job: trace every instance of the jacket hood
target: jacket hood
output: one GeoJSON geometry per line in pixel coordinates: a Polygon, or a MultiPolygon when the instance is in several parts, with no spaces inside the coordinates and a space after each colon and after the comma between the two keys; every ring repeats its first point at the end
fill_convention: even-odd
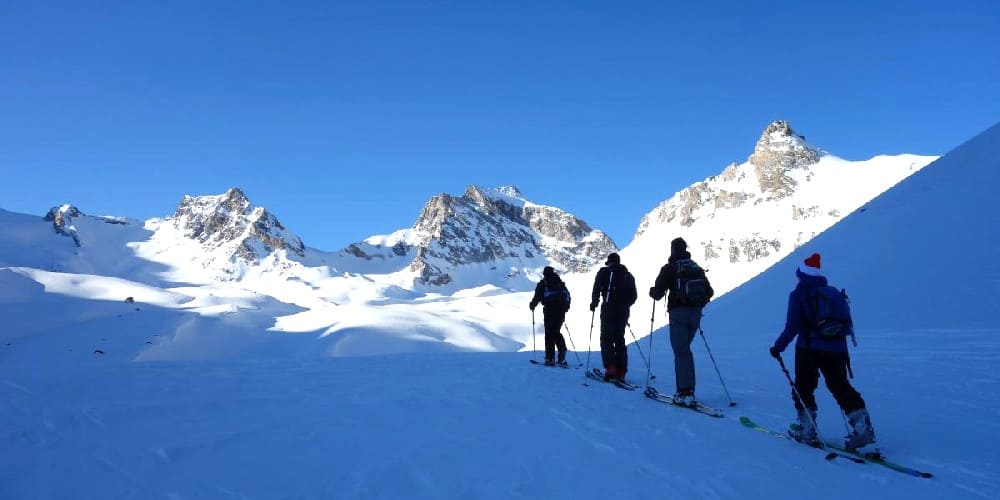
{"type": "Polygon", "coordinates": [[[691,259],[691,255],[689,251],[685,250],[673,249],[669,258],[667,262],[672,263],[678,261],[678,260],[691,259]]]}
{"type": "Polygon", "coordinates": [[[796,288],[811,288],[825,286],[829,285],[826,276],[813,276],[807,275],[796,270],[796,275],[799,279],[799,283],[796,288]]]}

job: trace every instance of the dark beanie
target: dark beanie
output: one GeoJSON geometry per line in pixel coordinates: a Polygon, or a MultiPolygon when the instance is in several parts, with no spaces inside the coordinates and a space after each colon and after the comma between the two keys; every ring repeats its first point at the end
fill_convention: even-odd
{"type": "Polygon", "coordinates": [[[616,264],[620,264],[620,258],[619,254],[615,253],[610,253],[612,254],[609,254],[605,263],[605,265],[609,265],[613,263],[616,264]]]}
{"type": "Polygon", "coordinates": [[[554,268],[550,266],[546,266],[543,270],[543,275],[547,275],[546,276],[555,274],[554,268]]]}
{"type": "Polygon", "coordinates": [[[682,251],[687,249],[687,243],[682,237],[678,237],[671,241],[671,250],[682,250],[682,251]]]}

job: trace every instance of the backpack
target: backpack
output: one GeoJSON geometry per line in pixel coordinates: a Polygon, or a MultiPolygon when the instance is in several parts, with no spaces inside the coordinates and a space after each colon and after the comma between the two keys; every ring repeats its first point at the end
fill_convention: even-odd
{"type": "Polygon", "coordinates": [[[673,290],[678,304],[695,307],[704,307],[711,299],[714,293],[704,270],[691,259],[682,259],[675,262],[675,281],[673,290]]]}
{"type": "Polygon", "coordinates": [[[550,289],[548,280],[543,280],[544,286],[542,301],[543,306],[553,308],[565,312],[569,310],[571,303],[571,295],[565,285],[565,283],[558,279],[550,289]]]}
{"type": "Polygon", "coordinates": [[[605,301],[610,304],[630,306],[637,300],[637,292],[633,275],[622,266],[618,271],[611,270],[609,277],[608,286],[606,292],[605,301]]]}
{"type": "Polygon", "coordinates": [[[848,297],[844,289],[839,290],[832,286],[823,286],[809,290],[808,297],[811,316],[807,318],[810,326],[810,335],[815,338],[828,339],[834,339],[843,338],[852,334],[852,323],[848,297]]]}

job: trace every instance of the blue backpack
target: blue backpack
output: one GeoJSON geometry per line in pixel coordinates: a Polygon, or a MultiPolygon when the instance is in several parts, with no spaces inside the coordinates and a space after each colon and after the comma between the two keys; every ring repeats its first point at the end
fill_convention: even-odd
{"type": "Polygon", "coordinates": [[[808,296],[811,315],[808,319],[810,326],[810,334],[813,338],[830,339],[844,338],[849,335],[853,335],[852,321],[848,297],[844,289],[838,289],[832,286],[824,286],[810,289],[808,296]]]}
{"type": "Polygon", "coordinates": [[[547,307],[552,307],[563,312],[569,311],[571,303],[571,295],[564,283],[560,280],[556,280],[552,288],[550,289],[548,280],[544,280],[544,291],[542,300],[542,304],[547,307]]]}

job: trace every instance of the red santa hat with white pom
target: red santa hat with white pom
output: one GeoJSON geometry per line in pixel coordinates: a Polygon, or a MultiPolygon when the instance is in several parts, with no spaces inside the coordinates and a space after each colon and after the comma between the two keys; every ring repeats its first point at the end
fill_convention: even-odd
{"type": "Polygon", "coordinates": [[[798,271],[809,276],[822,276],[820,270],[821,264],[820,260],[821,260],[820,254],[814,252],[812,255],[805,259],[803,263],[798,266],[798,271]]]}

